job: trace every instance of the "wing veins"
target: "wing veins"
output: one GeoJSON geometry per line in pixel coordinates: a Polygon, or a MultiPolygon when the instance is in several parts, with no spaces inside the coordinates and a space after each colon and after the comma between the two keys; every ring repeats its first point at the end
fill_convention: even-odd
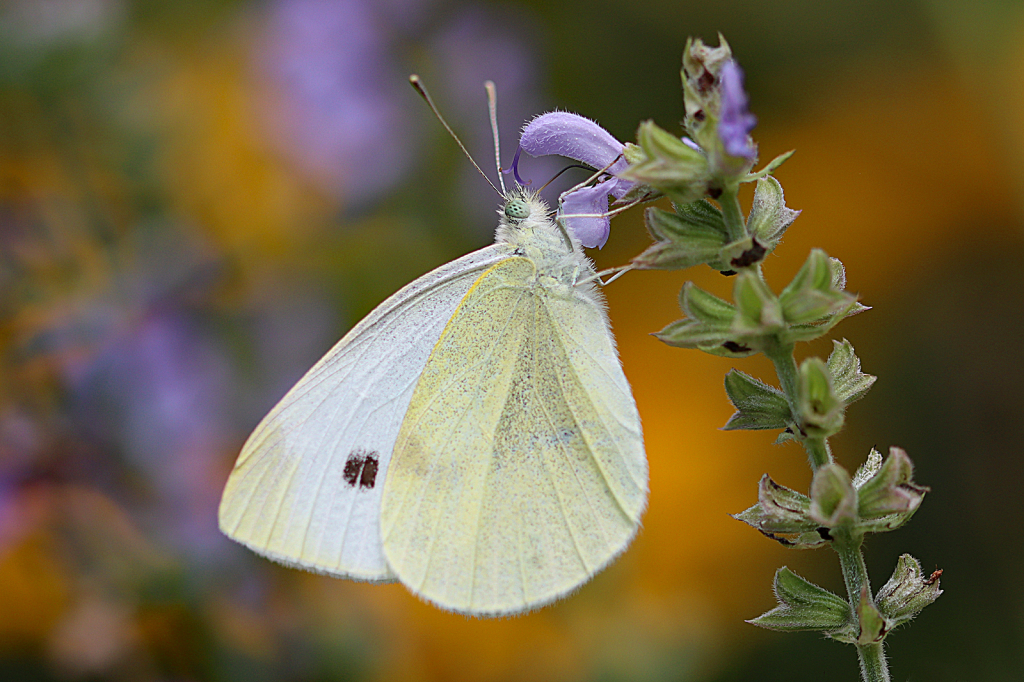
{"type": "MultiPolygon", "coordinates": [[[[623,515],[632,523],[635,521],[630,513],[626,510],[622,501],[610,483],[609,477],[599,458],[594,455],[595,451],[592,441],[588,438],[585,430],[580,429],[581,436],[587,444],[591,457],[600,473],[605,484],[623,515]]],[[[603,417],[596,407],[589,394],[584,390],[580,392],[586,399],[607,434],[612,433],[605,422],[603,417]]],[[[571,362],[567,362],[568,372],[577,385],[582,386],[576,371],[571,362]]],[[[612,442],[621,460],[628,461],[620,444],[613,437],[612,442]]],[[[561,339],[567,334],[559,334],[556,340],[568,359],[569,356],[561,339]]],[[[630,471],[630,476],[638,489],[643,490],[630,471]]],[[[578,415],[572,410],[574,421],[579,422],[578,415]]],[[[565,396],[565,390],[559,381],[559,386],[565,396]]]]}
{"type": "MultiPolygon", "coordinates": [[[[484,364],[492,355],[497,344],[492,344],[488,354],[484,356],[476,363],[466,367],[444,384],[435,392],[435,396],[426,404],[414,426],[418,425],[428,412],[427,408],[431,407],[438,398],[437,396],[441,394],[451,386],[459,379],[471,371],[484,364]]],[[[399,506],[398,513],[405,507],[406,501],[404,494],[403,498],[399,506]]],[[[502,335],[507,330],[508,322],[506,319],[506,324],[502,331],[502,335]]],[[[434,468],[432,468],[430,474],[432,476],[434,468]]],[[[512,313],[510,313],[509,320],[511,319],[512,313]]],[[[396,441],[395,448],[399,444],[396,441]]],[[[461,422],[461,420],[464,415],[459,417],[461,422]]],[[[442,331],[442,337],[445,331],[442,331]]],[[[513,314],[515,306],[513,306],[513,314]]],[[[429,364],[429,356],[427,361],[429,364]]]]}
{"type": "MultiPolygon", "coordinates": [[[[588,575],[593,574],[586,560],[581,551],[572,525],[566,512],[565,503],[561,492],[552,475],[550,466],[546,458],[542,457],[549,480],[558,500],[564,523],[572,539],[574,548],[581,563],[588,575]]],[[[537,373],[538,366],[537,359],[537,333],[539,310],[539,305],[534,316],[534,328],[532,349],[533,371],[531,375],[531,383],[535,382],[534,378],[537,373]]],[[[550,413],[542,400],[536,400],[548,423],[552,433],[557,435],[557,430],[550,413]]],[[[574,468],[570,467],[582,491],[583,487],[574,468]]],[[[556,448],[565,447],[556,439],[556,448]]],[[[593,509],[588,497],[588,504],[593,514],[593,509]]],[[[563,400],[566,394],[562,389],[563,400]]],[[[535,396],[536,391],[532,391],[535,396]]],[[[597,518],[595,513],[593,518],[597,518]]]]}
{"type": "MultiPolygon", "coordinates": [[[[523,288],[520,292],[520,296],[510,308],[509,314],[503,326],[500,334],[496,336],[496,341],[491,346],[486,356],[477,365],[482,364],[491,357],[499,346],[502,339],[504,339],[509,327],[523,296],[529,295],[530,292],[523,288]]],[[[427,553],[426,571],[419,587],[422,588],[422,583],[426,580],[426,576],[429,572],[430,563],[433,561],[434,549],[438,538],[437,527],[440,522],[440,515],[438,515],[431,533],[431,538],[430,547],[427,553]]],[[[417,513],[422,504],[425,495],[425,491],[427,486],[423,486],[423,490],[417,503],[417,513]]],[[[442,451],[447,450],[451,438],[454,433],[454,428],[446,440],[442,451]]],[[[463,414],[459,416],[458,422],[460,425],[471,410],[466,410],[463,414]]],[[[461,501],[465,486],[464,481],[459,494],[459,498],[461,501]]],[[[430,475],[431,480],[437,468],[436,466],[431,469],[430,475]]],[[[488,294],[501,288],[514,288],[512,287],[494,287],[488,294]]],[[[491,440],[493,447],[493,434],[491,440]]],[[[475,578],[475,566],[473,574],[475,578]]]]}
{"type": "MultiPolygon", "coordinates": [[[[343,348],[360,352],[347,363],[332,362],[325,364],[317,374],[315,383],[302,381],[305,390],[285,405],[285,409],[293,406],[313,389],[333,380],[336,384],[335,388],[330,390],[298,421],[299,425],[304,425],[336,396],[338,386],[348,380],[354,369],[360,365],[363,358],[371,351],[375,344],[365,336],[365,332],[376,328],[376,320],[343,348]],[[331,371],[325,372],[329,364],[331,371]]],[[[319,470],[316,492],[310,506],[311,512],[304,525],[300,553],[304,553],[307,546],[309,528],[323,489],[323,485],[339,451],[338,445],[357,417],[357,410],[351,409],[344,424],[334,429],[335,439],[333,446],[327,446],[331,433],[326,431],[313,451],[318,453],[326,451],[327,466],[317,467],[315,462],[310,468],[310,474],[319,470]]],[[[344,520],[341,542],[339,548],[339,565],[344,552],[347,533],[351,526],[352,514],[357,501],[354,490],[349,498],[344,520]]],[[[385,334],[400,324],[400,318],[396,316],[388,320],[380,320],[385,334]]],[[[399,353],[397,349],[385,353],[382,360],[374,364],[374,368],[385,363],[387,359],[399,353]]],[[[330,518],[334,511],[338,496],[332,497],[325,518],[330,518]]],[[[335,408],[330,422],[349,405],[341,402],[335,408]]],[[[369,411],[373,414],[385,405],[398,400],[396,395],[369,411]]],[[[321,533],[317,547],[316,556],[320,557],[325,533],[321,533]]],[[[418,340],[424,336],[426,327],[419,327],[413,339],[418,340]]],[[[395,308],[395,312],[408,307],[409,302],[403,302],[402,306],[395,308]]],[[[284,489],[291,487],[295,471],[284,489]]],[[[340,354],[331,359],[338,361],[343,359],[340,354]]],[[[369,420],[363,419],[363,425],[369,420]]],[[[398,395],[404,393],[404,388],[398,395]]]]}

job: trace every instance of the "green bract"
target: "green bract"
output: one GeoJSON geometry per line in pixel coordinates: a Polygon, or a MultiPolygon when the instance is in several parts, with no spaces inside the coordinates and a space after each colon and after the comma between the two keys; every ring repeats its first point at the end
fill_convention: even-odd
{"type": "Polygon", "coordinates": [[[851,630],[852,616],[849,604],[838,596],[804,579],[784,566],[777,571],[774,582],[774,590],[779,605],[766,613],[747,622],[765,628],[784,631],[816,630],[832,635],[851,630]]]}
{"type": "Polygon", "coordinates": [[[701,199],[707,192],[710,175],[707,158],[700,152],[687,145],[679,138],[658,127],[653,121],[645,121],[639,126],[637,134],[639,154],[631,152],[635,159],[625,170],[617,174],[619,178],[651,187],[667,196],[678,204],[686,204],[701,199]]]}
{"type": "Polygon", "coordinates": [[[719,254],[726,241],[726,235],[720,211],[705,200],[678,207],[675,213],[656,208],[648,208],[645,214],[648,231],[656,243],[634,259],[633,264],[638,268],[676,270],[706,263],[717,269],[726,269],[719,261],[719,254]]]}
{"type": "Polygon", "coordinates": [[[758,180],[750,213],[747,220],[747,231],[753,237],[770,253],[781,239],[787,228],[793,223],[801,212],[785,207],[783,191],[781,185],[774,177],[769,176],[763,179],[758,180]]]}
{"type": "Polygon", "coordinates": [[[737,370],[732,370],[726,375],[725,387],[730,400],[737,410],[723,428],[727,430],[742,429],[767,429],[788,428],[793,422],[793,417],[785,396],[781,391],[737,370]]]}

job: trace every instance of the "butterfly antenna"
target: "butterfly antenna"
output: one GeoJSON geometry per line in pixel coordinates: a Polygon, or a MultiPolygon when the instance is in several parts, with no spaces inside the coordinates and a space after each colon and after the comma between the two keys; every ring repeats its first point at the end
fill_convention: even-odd
{"type": "Polygon", "coordinates": [[[426,89],[419,79],[418,75],[413,74],[409,76],[410,83],[423,98],[437,118],[452,137],[477,171],[482,175],[495,192],[504,198],[504,193],[498,189],[486,174],[475,161],[454,131],[445,120],[438,109],[433,102],[426,89]]]}
{"type": "Polygon", "coordinates": [[[487,80],[484,84],[488,97],[488,107],[492,136],[494,143],[496,168],[502,195],[506,195],[506,190],[504,182],[500,159],[500,140],[497,119],[497,98],[495,85],[493,81],[487,80]]]}

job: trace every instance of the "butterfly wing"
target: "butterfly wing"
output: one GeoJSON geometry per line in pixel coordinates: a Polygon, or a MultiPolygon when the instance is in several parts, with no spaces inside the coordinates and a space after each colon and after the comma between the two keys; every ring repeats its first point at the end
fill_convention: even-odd
{"type": "Polygon", "coordinates": [[[537,608],[577,588],[624,550],[637,530],[647,496],[647,468],[637,411],[619,362],[601,303],[578,296],[557,297],[538,285],[535,267],[529,259],[510,257],[482,274],[455,312],[426,363],[400,431],[385,486],[381,512],[381,530],[386,558],[399,579],[414,592],[443,608],[474,615],[506,615],[537,608]]]}
{"type": "Polygon", "coordinates": [[[394,580],[381,553],[379,515],[382,486],[399,428],[426,359],[456,307],[480,273],[502,258],[507,249],[494,245],[457,259],[417,279],[383,302],[339,341],[264,418],[246,442],[226,484],[219,511],[220,529],[228,536],[264,556],[286,564],[341,577],[375,581],[394,580]]]}

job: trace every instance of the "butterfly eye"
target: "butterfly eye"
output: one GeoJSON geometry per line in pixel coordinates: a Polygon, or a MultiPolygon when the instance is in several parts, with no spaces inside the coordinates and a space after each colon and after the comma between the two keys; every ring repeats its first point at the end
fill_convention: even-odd
{"type": "Polygon", "coordinates": [[[530,210],[527,203],[521,199],[512,199],[506,203],[504,210],[505,216],[512,220],[518,221],[528,218],[530,214],[530,210]]]}

